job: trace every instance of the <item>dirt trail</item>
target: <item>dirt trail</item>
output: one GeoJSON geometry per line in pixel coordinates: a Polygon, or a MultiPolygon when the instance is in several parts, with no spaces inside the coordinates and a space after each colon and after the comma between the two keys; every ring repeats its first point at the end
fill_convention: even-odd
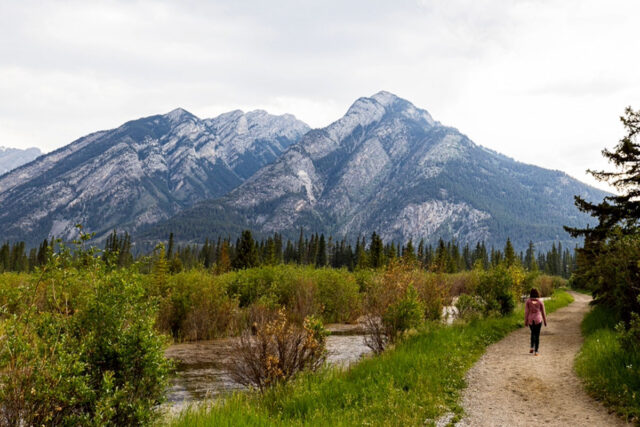
{"type": "Polygon", "coordinates": [[[573,370],[573,360],[582,343],[580,324],[583,317],[589,309],[590,296],[572,293],[575,300],[571,305],[548,315],[548,327],[543,327],[540,339],[540,356],[535,357],[528,353],[530,332],[528,328],[522,328],[512,333],[502,340],[488,347],[486,352],[467,374],[468,387],[464,393],[462,403],[466,416],[457,426],[525,426],[536,425],[559,426],[621,426],[626,424],[586,394],[573,370]]]}

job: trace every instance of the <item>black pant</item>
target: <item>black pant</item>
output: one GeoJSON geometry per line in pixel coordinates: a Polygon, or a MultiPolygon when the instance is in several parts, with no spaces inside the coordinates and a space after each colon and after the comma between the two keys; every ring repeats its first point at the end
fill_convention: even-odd
{"type": "Polygon", "coordinates": [[[539,340],[542,324],[542,322],[538,324],[531,324],[529,325],[531,332],[531,348],[534,348],[537,353],[539,346],[539,340]]]}

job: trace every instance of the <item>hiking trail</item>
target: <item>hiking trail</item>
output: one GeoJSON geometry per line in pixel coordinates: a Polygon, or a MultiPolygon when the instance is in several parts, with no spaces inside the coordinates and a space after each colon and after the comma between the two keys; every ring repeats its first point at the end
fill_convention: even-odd
{"type": "Polygon", "coordinates": [[[540,355],[536,357],[529,353],[530,328],[521,328],[488,347],[486,352],[467,373],[467,388],[463,393],[462,400],[465,416],[456,426],[529,426],[536,425],[559,426],[621,426],[628,425],[614,414],[610,414],[604,406],[587,395],[573,369],[574,359],[583,341],[580,326],[583,317],[589,310],[590,296],[571,292],[575,301],[568,306],[548,315],[548,327],[543,326],[540,338],[540,355]]]}

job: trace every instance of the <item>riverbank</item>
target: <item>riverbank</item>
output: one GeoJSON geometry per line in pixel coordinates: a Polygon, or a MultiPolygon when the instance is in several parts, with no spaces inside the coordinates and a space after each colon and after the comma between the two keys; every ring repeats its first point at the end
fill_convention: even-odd
{"type": "MultiPolygon", "coordinates": [[[[499,340],[522,325],[522,309],[508,316],[482,319],[468,323],[447,326],[437,323],[427,323],[415,334],[393,349],[377,357],[366,359],[347,370],[327,369],[317,373],[303,375],[292,383],[268,390],[264,395],[253,393],[238,393],[218,404],[184,412],[178,417],[167,420],[167,424],[179,426],[229,425],[289,425],[293,424],[316,425],[419,425],[433,422],[448,411],[458,416],[462,411],[459,402],[460,392],[465,386],[465,374],[490,344],[499,340]]],[[[573,300],[565,291],[559,291],[546,303],[548,312],[567,305],[573,300]]]]}

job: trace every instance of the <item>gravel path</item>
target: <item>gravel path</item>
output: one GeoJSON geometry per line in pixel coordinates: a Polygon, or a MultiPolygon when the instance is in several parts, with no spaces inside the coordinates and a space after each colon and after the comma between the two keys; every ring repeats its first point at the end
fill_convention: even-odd
{"type": "Polygon", "coordinates": [[[586,394],[573,370],[573,360],[582,343],[580,324],[589,307],[590,297],[582,294],[572,293],[575,300],[571,305],[548,315],[548,327],[543,327],[540,339],[540,356],[535,357],[528,353],[530,332],[528,328],[522,328],[512,333],[502,340],[488,347],[486,352],[467,374],[468,387],[463,394],[462,405],[467,416],[456,425],[461,426],[525,426],[536,425],[559,426],[621,426],[626,424],[586,394]]]}

